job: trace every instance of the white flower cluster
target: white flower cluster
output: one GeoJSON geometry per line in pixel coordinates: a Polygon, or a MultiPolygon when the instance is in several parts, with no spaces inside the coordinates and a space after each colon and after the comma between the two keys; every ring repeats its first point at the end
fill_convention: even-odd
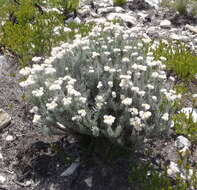
{"type": "MultiPolygon", "coordinates": [[[[141,133],[145,135],[157,132],[167,131],[166,129],[170,128],[170,122],[173,111],[173,101],[181,97],[171,89],[171,85],[167,85],[167,79],[163,62],[167,60],[163,57],[156,61],[151,51],[145,54],[143,49],[146,39],[141,40],[135,39],[129,29],[118,24],[105,23],[96,26],[88,36],[84,37],[77,35],[72,43],[65,43],[60,46],[53,49],[49,58],[45,59],[43,64],[34,64],[32,68],[28,67],[21,70],[20,73],[28,78],[19,84],[27,89],[26,93],[29,101],[36,106],[32,111],[35,115],[34,122],[36,123],[42,119],[42,123],[54,122],[53,124],[61,123],[67,128],[72,128],[72,130],[97,136],[100,135],[112,138],[117,138],[119,142],[123,142],[125,138],[130,138],[133,133],[141,133]],[[127,133],[123,132],[127,129],[127,133]]],[[[37,57],[34,61],[41,61],[37,57]]],[[[154,49],[157,44],[153,44],[154,49]]]]}

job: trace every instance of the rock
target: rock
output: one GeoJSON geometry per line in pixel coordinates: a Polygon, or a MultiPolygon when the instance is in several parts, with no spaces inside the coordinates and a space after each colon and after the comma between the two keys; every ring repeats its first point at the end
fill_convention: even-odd
{"type": "Polygon", "coordinates": [[[186,107],[184,108],[180,111],[180,112],[184,113],[187,117],[188,119],[190,115],[191,113],[192,118],[194,123],[197,123],[197,109],[195,108],[190,107],[186,107]]]}
{"type": "Polygon", "coordinates": [[[191,143],[188,139],[183,136],[178,136],[175,142],[175,146],[179,149],[187,148],[188,149],[191,145],[191,143]]]}
{"type": "Polygon", "coordinates": [[[160,22],[160,26],[163,28],[170,28],[171,26],[171,22],[168,20],[164,20],[160,22]]]}
{"type": "Polygon", "coordinates": [[[169,167],[168,165],[167,174],[171,177],[175,177],[177,173],[180,173],[180,171],[177,164],[176,163],[171,161],[169,167]]]}
{"type": "Polygon", "coordinates": [[[115,7],[108,7],[104,8],[100,8],[97,10],[98,14],[107,14],[105,13],[115,12],[115,7]]]}
{"type": "Polygon", "coordinates": [[[8,113],[7,114],[4,110],[0,109],[0,130],[8,126],[11,121],[11,118],[8,113]]]}
{"type": "Polygon", "coordinates": [[[146,2],[150,5],[156,8],[159,8],[159,3],[160,5],[161,0],[145,0],[145,2],[146,2]]]}
{"type": "Polygon", "coordinates": [[[0,155],[0,159],[3,159],[3,156],[1,152],[0,155]]]}
{"type": "Polygon", "coordinates": [[[197,26],[192,26],[187,24],[185,27],[186,28],[192,32],[196,33],[197,35],[197,26]]]}
{"type": "Polygon", "coordinates": [[[98,8],[103,7],[108,7],[113,6],[113,0],[94,0],[94,3],[95,7],[100,7],[98,8]]]}
{"type": "Polygon", "coordinates": [[[92,176],[87,178],[83,181],[87,184],[87,185],[90,189],[92,186],[92,180],[93,182],[92,178],[93,180],[92,176]]]}
{"type": "Polygon", "coordinates": [[[13,141],[14,139],[15,138],[11,135],[6,135],[8,136],[4,139],[7,141],[13,141]]]}
{"type": "Polygon", "coordinates": [[[87,5],[86,5],[81,8],[77,10],[78,14],[80,14],[80,16],[85,16],[90,14],[91,12],[91,10],[89,6],[87,5]]]}
{"type": "Polygon", "coordinates": [[[0,175],[0,183],[4,183],[6,180],[6,178],[4,176],[0,175]]]}
{"type": "Polygon", "coordinates": [[[66,177],[72,175],[76,170],[79,166],[80,164],[76,162],[74,163],[72,163],[61,175],[62,177],[66,177]]]}
{"type": "Polygon", "coordinates": [[[111,21],[115,19],[120,19],[125,22],[130,24],[133,25],[131,26],[136,25],[136,18],[135,17],[128,14],[118,13],[110,13],[107,17],[107,19],[111,21]]]}
{"type": "Polygon", "coordinates": [[[181,36],[178,35],[174,33],[172,33],[169,37],[174,40],[181,40],[181,36]]]}

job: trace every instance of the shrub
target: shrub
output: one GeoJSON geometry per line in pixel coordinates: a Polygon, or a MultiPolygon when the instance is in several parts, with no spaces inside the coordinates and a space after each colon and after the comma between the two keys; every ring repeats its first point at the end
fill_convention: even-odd
{"type": "MultiPolygon", "coordinates": [[[[58,47],[52,49],[51,57],[45,59],[43,64],[34,64],[32,68],[26,67],[19,72],[28,78],[19,84],[26,89],[26,99],[34,105],[32,112],[36,113],[32,122],[39,125],[47,126],[49,130],[53,129],[57,126],[64,131],[76,132],[80,134],[86,134],[97,137],[106,137],[113,141],[121,143],[146,137],[155,137],[155,136],[168,133],[170,122],[173,112],[173,102],[178,97],[173,90],[168,88],[166,84],[166,80],[165,67],[160,60],[155,62],[151,51],[146,57],[144,50],[142,41],[129,36],[130,30],[117,24],[107,23],[102,26],[95,26],[92,32],[86,37],[77,36],[73,43],[65,43],[58,47]]],[[[34,62],[40,59],[34,58],[34,62]]]]}
{"type": "MultiPolygon", "coordinates": [[[[78,1],[74,1],[72,4],[71,1],[66,1],[64,6],[63,3],[65,1],[50,0],[44,3],[39,2],[41,1],[23,0],[18,1],[9,1],[4,3],[0,9],[1,19],[2,23],[0,29],[0,39],[1,45],[13,51],[15,54],[19,56],[20,62],[24,65],[28,63],[32,58],[34,56],[49,55],[53,46],[57,45],[61,41],[67,41],[71,37],[73,37],[76,32],[73,30],[70,30],[64,26],[64,18],[65,20],[64,12],[67,11],[68,13],[74,10],[77,6],[78,1]],[[51,5],[55,6],[52,8],[49,6],[51,5]]],[[[85,27],[81,25],[73,25],[72,24],[72,29],[80,29],[85,27]]]]}
{"type": "Polygon", "coordinates": [[[113,0],[113,4],[116,6],[120,6],[124,5],[127,1],[128,0],[113,0]]]}
{"type": "Polygon", "coordinates": [[[167,60],[165,62],[167,69],[172,71],[180,78],[184,80],[191,80],[195,79],[195,75],[197,72],[197,56],[195,56],[193,52],[183,43],[178,41],[174,42],[160,41],[159,45],[156,46],[156,48],[152,49],[153,50],[155,59],[160,59],[158,58],[162,56],[165,57],[167,60]]]}
{"type": "Polygon", "coordinates": [[[179,12],[179,14],[184,15],[188,15],[195,16],[197,13],[197,1],[195,0],[173,0],[175,1],[167,0],[162,0],[161,3],[162,6],[172,8],[179,12]]]}

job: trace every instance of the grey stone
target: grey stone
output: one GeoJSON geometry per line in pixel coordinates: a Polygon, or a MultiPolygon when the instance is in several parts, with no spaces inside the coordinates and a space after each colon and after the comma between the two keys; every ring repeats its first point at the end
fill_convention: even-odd
{"type": "Polygon", "coordinates": [[[108,20],[120,19],[125,22],[128,23],[130,23],[132,25],[136,25],[136,18],[135,17],[125,13],[126,14],[122,13],[110,13],[107,17],[108,20]]]}
{"type": "Polygon", "coordinates": [[[2,129],[8,126],[11,121],[11,118],[9,114],[4,111],[5,110],[0,109],[0,129],[2,129]]]}
{"type": "Polygon", "coordinates": [[[171,26],[171,22],[168,20],[163,20],[160,22],[160,26],[163,28],[170,28],[171,26]]]}
{"type": "Polygon", "coordinates": [[[90,189],[92,186],[92,182],[93,180],[92,176],[87,178],[83,181],[87,184],[87,185],[90,189]]]}
{"type": "Polygon", "coordinates": [[[62,177],[66,177],[72,175],[76,170],[79,166],[80,164],[77,162],[75,162],[71,164],[61,175],[62,177]]]}
{"type": "Polygon", "coordinates": [[[192,32],[196,33],[197,35],[197,26],[192,26],[187,24],[185,27],[186,28],[192,32]]]}
{"type": "Polygon", "coordinates": [[[186,138],[183,136],[178,136],[175,142],[175,146],[179,149],[188,148],[191,146],[191,142],[186,138]]]}
{"type": "Polygon", "coordinates": [[[4,176],[0,175],[0,183],[4,183],[6,180],[6,178],[4,176]]]}

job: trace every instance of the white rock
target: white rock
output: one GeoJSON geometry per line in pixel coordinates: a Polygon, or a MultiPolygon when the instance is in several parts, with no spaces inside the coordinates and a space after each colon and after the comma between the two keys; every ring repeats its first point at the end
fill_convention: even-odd
{"type": "Polygon", "coordinates": [[[111,21],[115,19],[120,19],[125,22],[129,23],[133,25],[136,25],[136,18],[135,17],[128,14],[118,13],[110,13],[107,17],[107,19],[111,21]]]}
{"type": "Polygon", "coordinates": [[[191,142],[186,138],[183,136],[178,136],[175,142],[175,146],[179,149],[188,148],[191,146],[191,142]]]}
{"type": "Polygon", "coordinates": [[[6,178],[4,176],[0,175],[0,183],[4,183],[6,180],[6,178]]]}
{"type": "Polygon", "coordinates": [[[181,36],[178,35],[174,33],[172,33],[169,37],[174,40],[181,40],[181,36]]]}
{"type": "Polygon", "coordinates": [[[164,28],[170,28],[171,26],[171,22],[168,20],[164,20],[160,22],[160,26],[164,28]]]}
{"type": "Polygon", "coordinates": [[[91,13],[91,10],[89,6],[87,5],[84,6],[76,11],[81,15],[82,16],[83,16],[87,15],[91,13]]]}
{"type": "Polygon", "coordinates": [[[156,8],[158,8],[160,3],[161,3],[161,0],[145,0],[148,4],[156,8]]]}
{"type": "Polygon", "coordinates": [[[189,117],[190,113],[191,114],[193,122],[196,123],[197,123],[197,109],[195,108],[190,107],[186,107],[184,108],[180,111],[180,112],[184,113],[187,117],[188,119],[189,117]]]}
{"type": "Polygon", "coordinates": [[[98,14],[103,14],[111,12],[115,12],[115,7],[108,7],[104,8],[100,8],[97,10],[98,14]]]}
{"type": "Polygon", "coordinates": [[[185,27],[186,28],[192,32],[197,33],[197,26],[192,26],[187,24],[185,27]]]}
{"type": "Polygon", "coordinates": [[[171,161],[169,167],[168,165],[167,174],[172,177],[176,175],[178,173],[180,173],[180,171],[177,164],[176,163],[171,161]]]}
{"type": "Polygon", "coordinates": [[[0,155],[0,159],[3,159],[3,156],[1,152],[0,155]]]}
{"type": "Polygon", "coordinates": [[[0,129],[1,129],[5,127],[11,122],[11,118],[8,113],[7,114],[4,110],[0,109],[0,129]]]}
{"type": "Polygon", "coordinates": [[[117,13],[121,13],[126,11],[121,7],[117,6],[116,8],[115,6],[115,12],[117,13]]]}
{"type": "Polygon", "coordinates": [[[61,174],[62,178],[63,176],[66,177],[72,175],[76,170],[79,166],[80,164],[76,162],[74,163],[73,163],[61,174]]]}
{"type": "Polygon", "coordinates": [[[79,17],[75,17],[77,18],[73,18],[75,19],[73,20],[75,23],[80,24],[81,23],[81,19],[79,17]]]}
{"type": "Polygon", "coordinates": [[[6,135],[8,136],[4,139],[7,141],[13,141],[14,139],[15,138],[11,135],[6,135]]]}
{"type": "Polygon", "coordinates": [[[92,180],[93,182],[92,178],[93,180],[92,176],[87,178],[83,181],[87,184],[87,186],[91,188],[92,186],[92,180]]]}

